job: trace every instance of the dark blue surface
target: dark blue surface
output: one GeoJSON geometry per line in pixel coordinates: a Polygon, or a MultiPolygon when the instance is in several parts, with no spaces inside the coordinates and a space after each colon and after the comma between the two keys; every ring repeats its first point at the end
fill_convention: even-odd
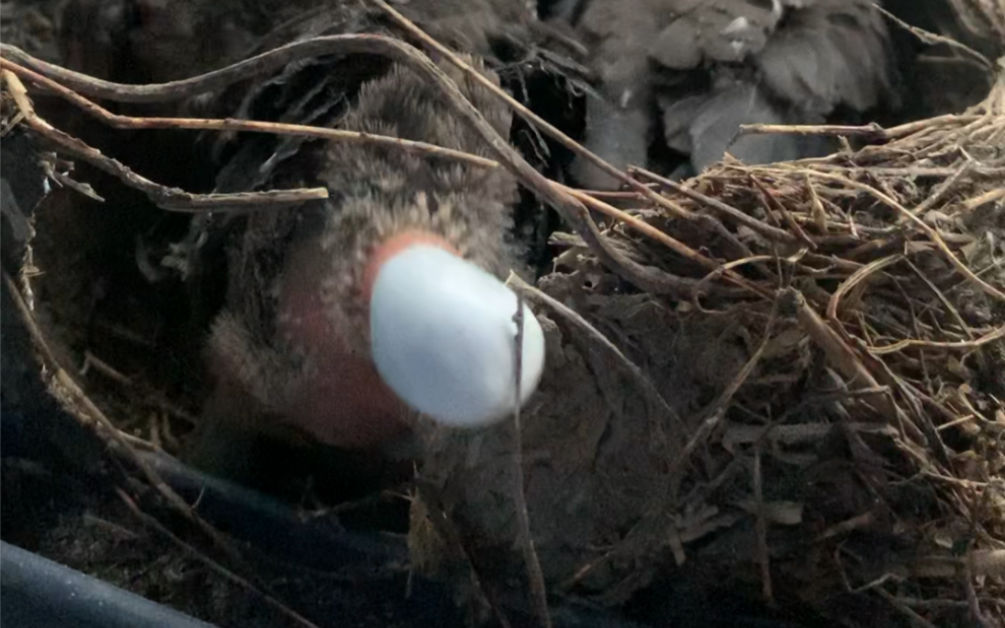
{"type": "Polygon", "coordinates": [[[162,628],[215,628],[212,624],[203,622],[9,544],[0,541],[0,613],[8,627],[27,628],[147,628],[155,626],[162,628]]]}

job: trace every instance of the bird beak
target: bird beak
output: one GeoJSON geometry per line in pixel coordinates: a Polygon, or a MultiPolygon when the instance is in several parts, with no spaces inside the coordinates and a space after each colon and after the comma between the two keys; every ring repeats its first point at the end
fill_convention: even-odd
{"type": "Polygon", "coordinates": [[[404,233],[387,240],[371,255],[364,281],[364,293],[369,302],[370,341],[374,365],[385,383],[409,406],[443,424],[455,427],[483,426],[506,417],[526,401],[538,385],[544,366],[544,337],[539,323],[528,307],[523,304],[522,343],[518,357],[516,312],[518,297],[496,277],[463,258],[443,239],[428,233],[404,233]],[[516,360],[520,359],[519,395],[517,389],[516,360]]]}

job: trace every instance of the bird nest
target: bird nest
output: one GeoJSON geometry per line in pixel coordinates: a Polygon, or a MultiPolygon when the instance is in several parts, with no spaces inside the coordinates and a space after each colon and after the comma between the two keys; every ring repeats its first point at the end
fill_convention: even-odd
{"type": "MultiPolygon", "coordinates": [[[[862,137],[868,145],[824,158],[754,167],[727,161],[698,177],[679,184],[639,169],[633,174],[646,191],[574,196],[609,220],[599,249],[577,235],[554,236],[565,249],[538,288],[521,287],[546,322],[550,363],[538,398],[522,419],[523,479],[531,529],[544,580],[555,590],[618,604],[649,583],[658,571],[698,580],[702,585],[750,590],[778,603],[798,601],[863,625],[878,625],[886,610],[948,626],[963,620],[958,602],[1001,618],[1005,567],[1005,272],[1003,267],[1005,84],[1000,80],[985,103],[967,112],[891,128],[755,128],[749,132],[813,132],[862,137]],[[635,209],[617,210],[611,196],[635,209]]],[[[512,512],[520,507],[507,472],[513,436],[503,427],[487,437],[434,434],[425,470],[430,500],[453,519],[480,577],[499,572],[500,555],[518,564],[519,532],[512,512]],[[479,551],[491,558],[479,570],[479,551]]]]}
{"type": "MultiPolygon", "coordinates": [[[[474,433],[424,427],[425,458],[417,479],[409,542],[415,569],[453,576],[471,598],[496,611],[501,602],[543,616],[546,593],[619,606],[653,585],[688,590],[741,592],[783,608],[808,608],[851,625],[960,625],[969,618],[991,626],[1005,616],[1005,156],[1005,65],[998,63],[997,81],[985,102],[963,113],[898,126],[750,128],[749,133],[824,133],[844,138],[845,150],[825,158],[758,166],[728,160],[680,184],[639,168],[626,175],[624,192],[577,191],[543,177],[504,142],[495,142],[499,162],[557,210],[572,231],[551,237],[561,252],[535,288],[512,276],[510,283],[535,309],[545,330],[549,359],[540,391],[516,421],[474,433]]],[[[220,536],[171,491],[135,452],[143,442],[123,427],[130,418],[105,387],[89,387],[59,366],[74,362],[55,349],[67,333],[31,321],[54,391],[85,424],[95,426],[174,507],[216,540],[220,536]]],[[[191,206],[221,200],[158,187],[75,140],[46,129],[15,77],[45,83],[5,47],[5,118],[56,144],[58,150],[114,173],[162,204],[191,206]]],[[[41,269],[36,258],[19,281],[28,304],[41,269]]],[[[62,163],[50,160],[49,177],[89,194],[94,191],[67,178],[62,163]]],[[[84,92],[85,84],[36,64],[31,67],[84,92]]],[[[377,49],[411,65],[413,53],[390,45],[377,49]]],[[[115,386],[149,392],[105,368],[115,386]]],[[[143,406],[165,408],[163,396],[144,393],[143,406]]],[[[471,105],[455,104],[476,128],[480,124],[471,105]]],[[[444,88],[449,103],[461,97],[444,88]]]]}

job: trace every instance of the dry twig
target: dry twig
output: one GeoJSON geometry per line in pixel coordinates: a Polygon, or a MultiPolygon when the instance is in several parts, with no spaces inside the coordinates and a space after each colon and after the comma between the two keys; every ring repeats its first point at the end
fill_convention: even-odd
{"type": "Polygon", "coordinates": [[[130,511],[142,522],[170,540],[175,545],[219,575],[258,596],[267,604],[272,607],[298,624],[307,628],[318,628],[320,627],[290,608],[272,594],[264,592],[247,580],[215,561],[184,541],[168,529],[155,518],[143,512],[131,497],[121,489],[116,489],[117,494],[130,511]]]}
{"type": "Polygon", "coordinates": [[[292,124],[231,119],[209,119],[138,117],[115,114],[44,76],[1,58],[0,66],[21,77],[45,87],[90,115],[116,129],[195,129],[228,132],[240,131],[316,138],[342,142],[383,146],[428,157],[458,161],[482,168],[499,167],[497,162],[476,155],[423,142],[353,131],[292,124]]]}
{"type": "MultiPolygon", "coordinates": [[[[328,198],[328,192],[323,188],[228,194],[194,194],[160,185],[136,173],[116,160],[108,157],[82,141],[56,129],[36,114],[29,100],[24,86],[11,69],[2,69],[2,77],[26,124],[34,131],[66,153],[83,160],[118,178],[128,185],[145,193],[154,203],[163,208],[175,211],[202,211],[227,208],[246,208],[251,206],[293,204],[328,198]]],[[[12,67],[6,60],[0,59],[5,68],[12,67]]]]}
{"type": "Polygon", "coordinates": [[[192,507],[163,480],[157,471],[140,456],[126,437],[80,388],[57,358],[26,304],[16,283],[4,272],[3,277],[21,317],[52,375],[52,384],[58,385],[64,393],[62,398],[76,405],[83,410],[106,441],[115,445],[122,454],[141,471],[151,485],[173,507],[199,528],[229,557],[239,561],[239,553],[219,532],[197,514],[192,507]]]}

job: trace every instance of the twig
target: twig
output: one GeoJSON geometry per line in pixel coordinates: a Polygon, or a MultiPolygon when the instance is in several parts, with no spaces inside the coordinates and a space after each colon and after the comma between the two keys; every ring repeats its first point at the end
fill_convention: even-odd
{"type": "Polygon", "coordinates": [[[986,56],[964,44],[951,38],[933,33],[909,24],[878,5],[874,3],[873,7],[883,15],[898,25],[914,35],[923,42],[930,45],[937,44],[944,44],[948,46],[962,51],[977,60],[988,73],[991,77],[995,66],[986,56]]]}
{"type": "Polygon", "coordinates": [[[304,125],[230,119],[212,119],[137,117],[115,114],[46,77],[5,59],[0,59],[0,66],[20,76],[48,88],[86,113],[117,129],[195,129],[225,131],[241,131],[318,138],[353,144],[363,144],[385,146],[429,157],[453,160],[484,168],[494,168],[499,166],[498,162],[462,151],[447,148],[423,142],[341,129],[333,129],[304,125]]]}
{"type": "Polygon", "coordinates": [[[652,382],[638,366],[604,335],[573,309],[540,290],[528,284],[516,274],[511,272],[505,284],[516,289],[518,293],[531,300],[546,306],[596,342],[612,355],[616,361],[626,368],[647,396],[658,405],[663,412],[675,422],[681,425],[679,417],[652,382]]]}
{"type": "Polygon", "coordinates": [[[967,200],[961,203],[965,210],[971,211],[987,203],[995,201],[1000,199],[1005,198],[1005,187],[999,187],[990,190],[973,198],[967,200]]]}
{"type": "MultiPolygon", "coordinates": [[[[961,166],[954,173],[935,188],[922,203],[913,209],[912,213],[919,216],[923,214],[933,207],[945,197],[955,184],[973,168],[976,162],[969,159],[961,166]]],[[[905,219],[901,217],[901,222],[905,219]]]]}
{"type": "Polygon", "coordinates": [[[818,542],[823,541],[836,536],[841,536],[859,529],[867,529],[875,524],[875,514],[871,511],[870,511],[851,517],[831,526],[818,534],[815,540],[818,542]]]}
{"type": "Polygon", "coordinates": [[[158,206],[172,211],[189,212],[228,208],[246,208],[267,205],[299,204],[308,201],[328,198],[327,189],[321,188],[228,194],[191,194],[176,188],[168,188],[143,177],[116,160],[105,156],[100,151],[73,137],[56,129],[35,113],[22,82],[12,71],[3,68],[0,72],[20,112],[24,114],[24,122],[34,131],[57,146],[63,151],[85,161],[106,172],[115,176],[128,185],[143,192],[158,206]]]}
{"type": "Polygon", "coordinates": [[[927,275],[923,272],[909,259],[905,258],[905,262],[912,270],[915,274],[933,293],[946,309],[946,310],[970,339],[974,339],[974,332],[962,317],[958,310],[949,300],[945,293],[937,287],[927,275]]]}
{"type": "Polygon", "coordinates": [[[589,54],[589,50],[584,44],[551,23],[534,19],[529,26],[532,31],[536,31],[538,35],[554,39],[559,43],[566,47],[580,59],[586,58],[589,54]]]}
{"type": "Polygon", "coordinates": [[[904,217],[925,232],[957,270],[969,280],[981,288],[984,292],[1001,301],[1005,301],[1005,293],[990,285],[978,276],[953,253],[938,232],[895,200],[887,195],[871,186],[837,175],[813,171],[813,176],[835,181],[852,188],[866,192],[884,204],[896,210],[904,217]]]}
{"type": "MultiPolygon", "coordinates": [[[[857,387],[876,388],[880,385],[858,358],[853,349],[846,344],[838,333],[831,329],[827,324],[807,303],[804,296],[794,289],[787,289],[782,297],[789,301],[787,307],[796,317],[802,327],[816,343],[823,349],[829,360],[845,378],[856,384],[857,387]]],[[[898,416],[896,406],[888,396],[877,396],[876,401],[888,419],[898,416]]]]}
{"type": "Polygon", "coordinates": [[[518,536],[517,540],[523,555],[534,612],[537,617],[538,624],[544,628],[551,628],[551,620],[548,608],[547,595],[543,572],[535,549],[530,527],[529,516],[523,483],[524,479],[523,470],[521,415],[522,398],[521,393],[522,367],[522,354],[524,334],[524,303],[521,293],[517,292],[517,310],[513,317],[517,329],[515,337],[514,386],[515,404],[512,423],[513,445],[511,457],[512,473],[512,493],[514,501],[518,536]]]}
{"type": "Polygon", "coordinates": [[[146,525],[152,528],[220,576],[257,595],[267,604],[306,628],[318,628],[320,627],[290,608],[272,595],[264,592],[255,586],[249,581],[226,568],[181,539],[169,530],[155,518],[143,512],[131,497],[120,488],[116,488],[116,493],[134,515],[146,525]]]}
{"type": "Polygon", "coordinates": [[[890,137],[887,130],[874,122],[863,126],[833,125],[788,125],[766,124],[744,124],[740,125],[737,137],[750,134],[785,134],[808,135],[845,136],[863,136],[872,140],[884,140],[890,137]]]}
{"type": "Polygon", "coordinates": [[[899,601],[898,599],[881,587],[876,587],[874,590],[882,597],[886,600],[896,609],[906,616],[916,625],[922,628],[938,628],[937,626],[923,617],[915,611],[899,601]]]}
{"type": "Polygon", "coordinates": [[[384,11],[398,24],[422,42],[436,51],[469,76],[505,102],[520,116],[576,154],[581,156],[606,173],[614,177],[679,218],[692,219],[691,214],[682,208],[616,168],[569,137],[561,131],[532,112],[473,69],[448,48],[439,43],[383,0],[370,0],[375,5],[384,11]]]}
{"type": "Polygon", "coordinates": [[[838,318],[838,308],[840,301],[850,290],[863,281],[872,274],[877,272],[902,260],[903,256],[898,254],[875,260],[857,270],[844,281],[840,284],[831,297],[826,310],[826,317],[831,320],[837,322],[838,318]]]}
{"type": "Polygon", "coordinates": [[[888,141],[905,137],[920,131],[926,131],[938,126],[972,122],[978,120],[981,116],[965,114],[948,114],[942,116],[903,124],[887,129],[874,122],[860,126],[838,125],[796,125],[750,124],[740,125],[738,136],[749,134],[781,134],[843,136],[861,136],[873,141],[888,141]]]}
{"type": "Polygon", "coordinates": [[[784,221],[795,234],[795,240],[803,243],[812,250],[817,250],[817,244],[806,234],[792,214],[771,192],[757,177],[750,175],[749,178],[750,182],[760,191],[768,206],[782,214],[784,221]]]}
{"type": "Polygon", "coordinates": [[[898,352],[913,347],[940,349],[956,349],[967,350],[974,349],[1005,337],[1005,324],[989,333],[970,341],[948,342],[931,341],[916,339],[905,339],[889,345],[879,347],[871,346],[867,348],[873,355],[883,355],[898,352]]]}
{"type": "Polygon", "coordinates": [[[159,473],[140,456],[120,430],[116,428],[112,422],[86,395],[62,366],[40,329],[15,282],[4,272],[3,277],[16,307],[45,363],[53,372],[53,378],[68,394],[73,401],[83,407],[87,414],[111,439],[125,456],[140,470],[154,488],[179,512],[203,531],[215,544],[230,557],[236,560],[240,559],[239,554],[231,544],[227,542],[219,532],[203,519],[160,477],[159,473]]]}
{"type": "Polygon", "coordinates": [[[79,370],[79,374],[85,378],[92,366],[98,371],[107,377],[124,386],[133,386],[134,382],[130,378],[99,358],[89,351],[85,349],[83,365],[79,370]]]}
{"type": "MultiPolygon", "coordinates": [[[[951,167],[898,167],[868,166],[868,170],[870,174],[877,176],[888,176],[910,178],[935,177],[943,177],[952,175],[959,169],[951,167]]],[[[836,163],[814,163],[811,169],[815,171],[832,171],[859,172],[866,168],[860,165],[851,165],[836,163]]],[[[1005,176],[1005,168],[997,167],[988,167],[974,166],[969,174],[976,178],[1000,179],[1005,176]]]]}
{"type": "MultiPolygon", "coordinates": [[[[322,56],[338,52],[346,54],[378,54],[406,64],[428,76],[428,69],[435,66],[414,47],[390,37],[368,34],[350,34],[318,37],[288,44],[234,64],[196,77],[160,84],[138,86],[113,83],[68,70],[32,57],[14,46],[0,44],[0,53],[11,60],[58,81],[79,93],[115,101],[140,103],[179,100],[203,93],[217,91],[241,80],[265,73],[301,59],[322,56]],[[426,69],[416,66],[416,59],[425,59],[426,69]]],[[[451,51],[437,42],[408,19],[381,0],[371,0],[401,26],[468,74],[477,82],[501,98],[521,116],[574,152],[583,156],[605,171],[679,217],[689,218],[688,212],[655,193],[589,151],[522,105],[480,74],[474,71],[451,51]]]]}
{"type": "Polygon", "coordinates": [[[719,271],[730,281],[750,292],[767,298],[771,296],[769,291],[751,282],[740,275],[727,269],[723,269],[721,264],[712,260],[665,233],[643,221],[582,192],[562,185],[558,183],[553,183],[565,192],[591,209],[615,218],[636,230],[666,246],[683,257],[713,271],[719,271]]]}
{"type": "Polygon", "coordinates": [[[770,554],[767,539],[767,521],[764,513],[763,488],[763,482],[760,444],[754,450],[753,475],[754,498],[756,505],[755,530],[757,537],[757,554],[761,573],[762,591],[765,601],[769,606],[774,604],[770,566],[770,554]]]}
{"type": "MultiPolygon", "coordinates": [[[[573,226],[605,264],[643,287],[651,284],[644,269],[616,251],[608,244],[583,206],[531,167],[523,158],[484,118],[475,106],[466,99],[457,86],[436,64],[412,46],[391,37],[363,34],[319,37],[286,45],[219,70],[196,77],[159,85],[131,86],[107,82],[63,69],[32,58],[15,48],[0,44],[0,52],[39,72],[56,79],[80,93],[128,102],[150,102],[182,98],[224,87],[241,79],[263,73],[301,58],[338,53],[348,54],[355,53],[382,55],[405,65],[439,87],[448,105],[478,133],[497,155],[500,161],[522,182],[552,205],[568,223],[573,226]]],[[[484,77],[444,48],[447,57],[476,80],[517,107],[521,107],[484,77]]],[[[398,17],[419,33],[417,27],[395,12],[398,17]]],[[[643,185],[638,184],[649,195],[661,198],[643,185]]]]}
{"type": "Polygon", "coordinates": [[[16,47],[0,43],[0,55],[55,80],[80,94],[116,102],[143,103],[155,103],[181,100],[202,94],[219,91],[241,80],[254,77],[282,67],[297,60],[341,52],[348,54],[358,53],[387,54],[388,42],[402,43],[377,35],[362,34],[319,37],[286,45],[223,68],[194,77],[160,84],[132,85],[111,82],[57,66],[33,57],[16,47]]]}
{"type": "MultiPolygon", "coordinates": [[[[603,262],[640,288],[663,294],[684,291],[678,282],[660,281],[653,272],[637,264],[608,245],[583,207],[554,187],[552,183],[538,173],[485,122],[481,115],[459,92],[451,80],[415,48],[391,38],[369,35],[346,35],[321,37],[284,46],[220,70],[189,79],[158,85],[134,86],[112,83],[60,68],[33,58],[13,47],[0,45],[3,52],[43,74],[55,77],[82,93],[128,102],[150,102],[190,96],[260,73],[302,57],[340,51],[382,54],[405,64],[429,78],[444,90],[449,104],[500,154],[505,156],[504,162],[527,186],[545,198],[577,231],[603,262]]],[[[455,59],[458,64],[515,107],[522,107],[459,59],[455,59]]],[[[641,183],[635,182],[636,186],[666,206],[666,200],[641,183]]],[[[479,165],[497,164],[491,160],[484,159],[479,165]]],[[[115,162],[116,171],[129,170],[115,162]]],[[[244,199],[244,195],[237,194],[226,198],[244,199]]],[[[179,206],[173,205],[169,209],[180,210],[179,206]]],[[[222,198],[211,194],[212,199],[222,198]]],[[[538,119],[523,108],[528,115],[538,119]]],[[[223,124],[237,123],[229,120],[223,124]]]]}
{"type": "Polygon", "coordinates": [[[751,229],[769,239],[780,242],[795,242],[797,238],[792,234],[779,228],[768,225],[745,213],[721,201],[642,168],[633,166],[629,168],[629,172],[634,172],[714,209],[718,212],[751,229]]]}

